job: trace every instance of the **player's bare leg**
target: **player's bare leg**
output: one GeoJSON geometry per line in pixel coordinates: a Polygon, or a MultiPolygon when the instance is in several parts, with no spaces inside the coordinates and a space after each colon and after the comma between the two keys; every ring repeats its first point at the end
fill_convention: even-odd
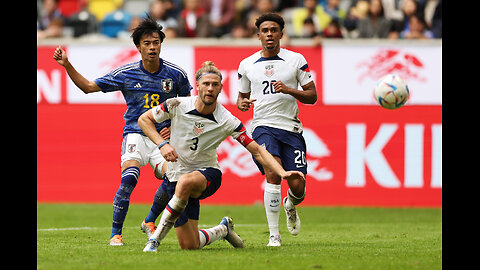
{"type": "Polygon", "coordinates": [[[200,243],[199,233],[198,226],[198,220],[195,220],[189,219],[188,222],[183,225],[176,228],[175,229],[177,236],[178,242],[179,244],[182,249],[199,249],[200,243]]]}

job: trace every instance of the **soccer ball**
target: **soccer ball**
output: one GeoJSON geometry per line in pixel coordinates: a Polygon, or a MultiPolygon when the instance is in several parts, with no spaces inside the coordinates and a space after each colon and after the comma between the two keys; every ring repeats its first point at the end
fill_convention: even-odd
{"type": "Polygon", "coordinates": [[[409,90],[407,85],[405,81],[398,76],[394,74],[388,74],[379,80],[376,85],[374,89],[374,95],[375,99],[378,103],[382,107],[390,110],[397,109],[403,106],[407,101],[409,97],[409,90]]]}

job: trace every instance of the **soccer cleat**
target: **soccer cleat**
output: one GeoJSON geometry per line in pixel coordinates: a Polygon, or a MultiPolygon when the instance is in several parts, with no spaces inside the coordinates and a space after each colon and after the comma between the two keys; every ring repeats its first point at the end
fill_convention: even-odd
{"type": "Polygon", "coordinates": [[[122,237],[122,235],[114,235],[110,240],[110,246],[123,246],[122,237]]]}
{"type": "Polygon", "coordinates": [[[296,235],[300,232],[301,222],[299,217],[295,205],[293,209],[287,209],[286,204],[287,198],[286,196],[283,200],[284,209],[286,214],[286,221],[287,227],[289,231],[292,235],[296,235]]]}
{"type": "Polygon", "coordinates": [[[141,230],[145,233],[146,233],[148,240],[152,236],[155,231],[157,227],[155,226],[154,222],[151,222],[145,223],[145,220],[143,220],[141,226],[141,230]]]}
{"type": "Polygon", "coordinates": [[[143,252],[157,252],[157,249],[159,245],[159,242],[155,239],[149,239],[144,249],[143,248],[143,252]]]}
{"type": "Polygon", "coordinates": [[[234,230],[234,225],[232,219],[232,218],[226,216],[221,220],[220,224],[226,225],[227,229],[227,235],[223,238],[226,240],[234,247],[237,248],[244,248],[244,243],[243,241],[234,230]]]}
{"type": "Polygon", "coordinates": [[[281,246],[281,235],[279,234],[277,235],[270,235],[269,240],[269,244],[268,242],[267,246],[281,246]]]}

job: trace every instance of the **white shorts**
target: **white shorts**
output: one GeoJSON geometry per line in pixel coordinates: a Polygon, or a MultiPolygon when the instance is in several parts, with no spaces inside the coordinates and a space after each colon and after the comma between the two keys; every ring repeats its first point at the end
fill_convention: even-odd
{"type": "Polygon", "coordinates": [[[128,133],[123,139],[121,153],[121,167],[125,161],[131,160],[135,160],[139,162],[141,167],[145,166],[148,162],[150,164],[153,170],[155,170],[158,164],[158,170],[160,171],[162,167],[165,160],[160,151],[154,143],[147,137],[137,133],[128,133]]]}

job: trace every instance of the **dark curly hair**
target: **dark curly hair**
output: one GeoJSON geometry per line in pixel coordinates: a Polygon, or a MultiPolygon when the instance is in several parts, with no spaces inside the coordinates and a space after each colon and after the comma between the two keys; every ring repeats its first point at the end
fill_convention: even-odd
{"type": "Polygon", "coordinates": [[[259,17],[256,20],[255,24],[258,30],[261,24],[262,23],[266,21],[272,21],[278,23],[280,27],[280,30],[283,30],[285,25],[285,21],[284,21],[283,17],[275,13],[266,13],[264,14],[263,14],[259,17]]]}
{"type": "Polygon", "coordinates": [[[154,33],[158,33],[160,38],[161,42],[162,43],[165,37],[165,35],[161,30],[164,28],[156,22],[154,18],[149,15],[147,15],[147,17],[134,29],[132,34],[131,34],[134,44],[138,46],[140,43],[140,39],[145,35],[150,35],[154,33]]]}

